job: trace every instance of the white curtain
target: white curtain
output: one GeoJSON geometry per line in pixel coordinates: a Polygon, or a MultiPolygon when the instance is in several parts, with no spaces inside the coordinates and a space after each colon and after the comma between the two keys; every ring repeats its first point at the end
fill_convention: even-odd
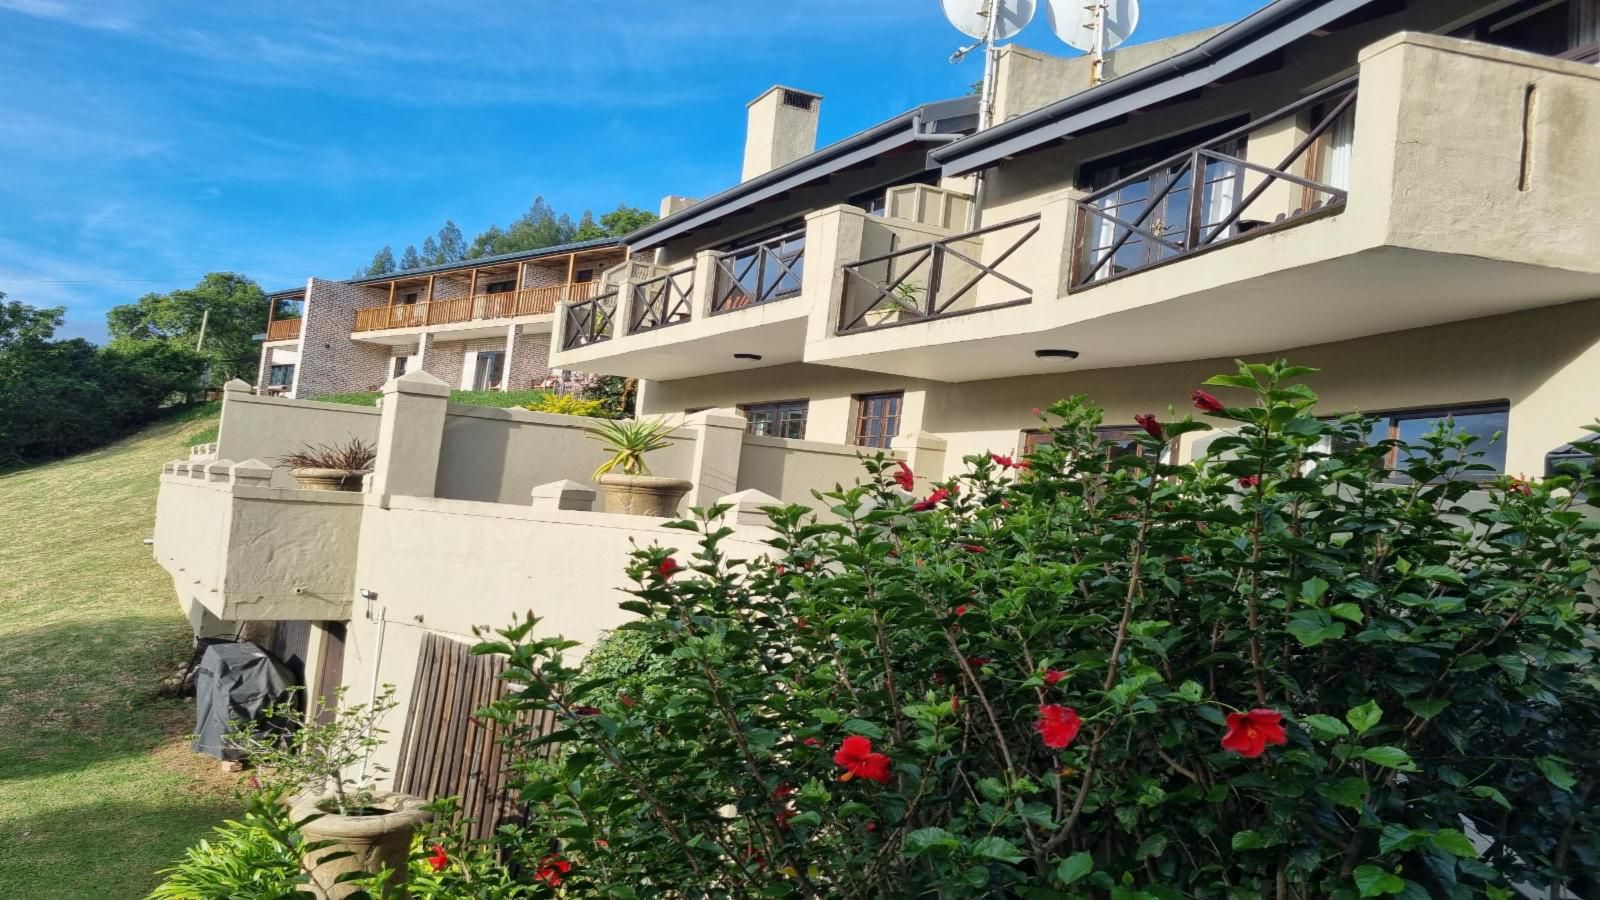
{"type": "MultiPolygon", "coordinates": [[[[1324,185],[1348,191],[1353,143],[1354,121],[1354,106],[1343,112],[1324,134],[1317,181],[1324,185]]],[[[1327,201],[1331,197],[1319,196],[1320,200],[1327,201]]]]}

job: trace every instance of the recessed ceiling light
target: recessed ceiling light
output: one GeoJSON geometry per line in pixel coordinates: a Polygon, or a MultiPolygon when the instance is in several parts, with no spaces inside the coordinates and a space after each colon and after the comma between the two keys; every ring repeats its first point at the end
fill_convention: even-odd
{"type": "Polygon", "coordinates": [[[1079,358],[1079,352],[1074,350],[1064,349],[1038,349],[1034,351],[1034,355],[1038,358],[1044,359],[1049,358],[1074,359],[1079,358]]]}
{"type": "Polygon", "coordinates": [[[763,358],[760,354],[746,353],[736,353],[732,355],[734,359],[745,360],[758,361],[763,358]]]}

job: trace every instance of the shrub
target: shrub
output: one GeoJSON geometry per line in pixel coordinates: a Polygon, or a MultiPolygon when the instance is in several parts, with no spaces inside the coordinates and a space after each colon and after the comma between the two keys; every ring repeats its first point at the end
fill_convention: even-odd
{"type": "Polygon", "coordinates": [[[523,407],[532,411],[584,417],[604,417],[608,414],[604,403],[596,399],[585,399],[569,394],[544,394],[523,407]]]}
{"type": "Polygon", "coordinates": [[[252,797],[248,809],[240,820],[229,820],[214,829],[214,837],[189,849],[180,863],[161,872],[165,879],[149,896],[149,900],[277,900],[294,897],[312,897],[300,859],[308,849],[277,794],[265,793],[252,797]]]}
{"type": "Polygon", "coordinates": [[[1042,413],[1053,442],[1026,459],[970,457],[965,473],[916,498],[909,469],[876,458],[870,483],[822,494],[840,521],[823,523],[799,507],[772,510],[772,557],[730,560],[713,508],[696,524],[697,550],[640,549],[631,564],[630,632],[651,647],[659,690],[595,707],[610,685],[565,663],[572,642],[535,634],[533,617],[504,628],[477,651],[507,655],[515,690],[492,711],[523,753],[529,834],[506,851],[525,870],[559,859],[566,886],[580,895],[679,896],[682,886],[735,896],[977,896],[1172,898],[1510,897],[1513,881],[1590,893],[1600,861],[1600,805],[1592,804],[1600,688],[1592,669],[1595,612],[1589,590],[1600,527],[1579,510],[1588,474],[1486,482],[1468,436],[1441,430],[1414,444],[1368,440],[1360,418],[1319,419],[1312,391],[1293,381],[1311,369],[1251,364],[1209,383],[1245,398],[1234,406],[1197,391],[1196,406],[1233,426],[1193,465],[1166,462],[1171,440],[1207,425],[1142,416],[1137,454],[1115,455],[1094,435],[1100,414],[1074,398],[1042,413]],[[521,724],[533,710],[553,712],[560,726],[546,735],[521,724]],[[547,764],[534,756],[558,741],[564,750],[547,764]]]}
{"type": "Polygon", "coordinates": [[[371,753],[382,744],[386,730],[377,726],[396,705],[393,685],[385,685],[371,703],[344,704],[345,687],[337,687],[333,704],[339,714],[323,722],[306,708],[302,697],[264,708],[257,721],[237,726],[225,738],[230,748],[238,751],[258,769],[257,780],[271,792],[285,796],[311,792],[319,796],[318,810],[348,816],[367,814],[375,792],[375,783],[388,769],[370,762],[371,753]]]}

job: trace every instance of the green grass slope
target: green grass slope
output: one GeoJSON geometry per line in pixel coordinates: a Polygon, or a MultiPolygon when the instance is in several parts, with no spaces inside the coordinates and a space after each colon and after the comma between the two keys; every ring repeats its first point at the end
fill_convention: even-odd
{"type": "Polygon", "coordinates": [[[152,873],[176,860],[184,849],[237,809],[232,790],[235,777],[221,774],[215,761],[188,753],[186,737],[193,725],[191,702],[158,697],[158,682],[188,658],[188,629],[174,598],[171,582],[141,541],[152,533],[160,463],[186,455],[188,439],[216,421],[216,405],[180,413],[116,444],[61,461],[0,473],[0,850],[0,898],[138,898],[159,880],[152,873]]]}

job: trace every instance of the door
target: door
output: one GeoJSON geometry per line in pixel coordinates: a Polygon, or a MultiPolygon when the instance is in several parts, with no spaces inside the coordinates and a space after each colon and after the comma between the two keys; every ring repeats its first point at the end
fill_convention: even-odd
{"type": "Polygon", "coordinates": [[[336,714],[339,689],[342,683],[342,674],[345,651],[346,623],[329,620],[323,623],[324,636],[316,688],[318,699],[317,713],[315,718],[318,724],[327,724],[333,720],[336,714]]]}
{"type": "Polygon", "coordinates": [[[501,387],[503,379],[504,359],[505,355],[503,351],[479,351],[476,356],[475,370],[471,389],[477,391],[497,390],[501,387]]]}

